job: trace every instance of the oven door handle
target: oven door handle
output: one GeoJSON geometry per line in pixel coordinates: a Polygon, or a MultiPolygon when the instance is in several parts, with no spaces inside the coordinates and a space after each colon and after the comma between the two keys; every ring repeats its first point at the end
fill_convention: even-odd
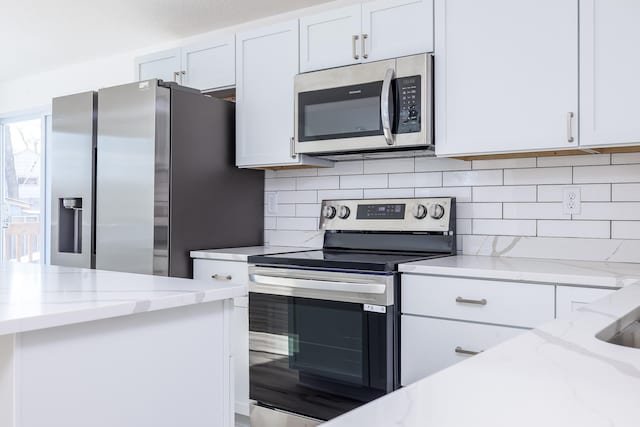
{"type": "Polygon", "coordinates": [[[275,286],[279,286],[287,288],[317,290],[355,293],[366,294],[384,294],[386,290],[386,284],[380,284],[360,283],[348,282],[328,281],[292,278],[277,277],[273,276],[254,274],[249,274],[250,281],[260,284],[275,286]]]}
{"type": "Polygon", "coordinates": [[[383,82],[381,94],[380,106],[381,110],[381,119],[384,137],[388,146],[394,144],[394,140],[391,127],[390,110],[390,105],[389,100],[391,93],[391,84],[396,72],[390,67],[386,72],[383,82]]]}

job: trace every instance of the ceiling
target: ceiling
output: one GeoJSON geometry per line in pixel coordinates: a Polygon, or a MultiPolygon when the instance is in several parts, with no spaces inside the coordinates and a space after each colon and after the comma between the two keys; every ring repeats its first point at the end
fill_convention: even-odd
{"type": "Polygon", "coordinates": [[[82,0],[0,0],[0,82],[73,63],[81,62],[104,56],[143,48],[263,17],[326,2],[329,0],[82,0]]]}

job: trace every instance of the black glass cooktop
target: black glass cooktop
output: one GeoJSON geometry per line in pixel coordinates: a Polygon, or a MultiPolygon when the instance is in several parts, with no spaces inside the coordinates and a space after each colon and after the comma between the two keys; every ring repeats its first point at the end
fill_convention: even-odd
{"type": "Polygon", "coordinates": [[[249,263],[261,265],[276,265],[312,268],[337,269],[376,271],[396,271],[398,264],[450,255],[439,253],[412,253],[390,252],[337,250],[310,250],[306,251],[276,254],[251,256],[247,258],[249,263]]]}

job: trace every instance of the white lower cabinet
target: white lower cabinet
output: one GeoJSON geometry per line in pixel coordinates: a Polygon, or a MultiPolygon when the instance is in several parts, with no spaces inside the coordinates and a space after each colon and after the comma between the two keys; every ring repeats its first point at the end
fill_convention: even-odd
{"type": "Polygon", "coordinates": [[[523,329],[458,321],[403,315],[401,321],[401,384],[405,386],[465,359],[472,357],[470,353],[483,351],[527,330],[523,329]]]}
{"type": "Polygon", "coordinates": [[[556,319],[565,319],[570,317],[573,312],[580,308],[616,291],[613,289],[606,289],[579,287],[562,286],[556,286],[556,319]]]}
{"type": "MultiPolygon", "coordinates": [[[[233,324],[231,328],[231,352],[234,364],[234,382],[235,412],[242,415],[249,416],[249,340],[248,296],[235,298],[234,303],[233,324]]],[[[240,261],[234,261],[199,259],[194,259],[193,263],[194,271],[194,279],[209,281],[231,281],[244,284],[248,284],[248,263],[240,261]]]]}

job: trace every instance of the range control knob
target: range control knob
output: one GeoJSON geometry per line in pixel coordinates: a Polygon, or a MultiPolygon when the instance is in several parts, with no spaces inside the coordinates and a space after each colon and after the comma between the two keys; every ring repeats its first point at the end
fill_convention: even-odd
{"type": "Polygon", "coordinates": [[[422,219],[426,217],[428,212],[427,213],[427,209],[423,204],[419,204],[414,207],[413,212],[413,216],[417,219],[422,219]]]}
{"type": "Polygon", "coordinates": [[[350,211],[349,207],[342,205],[339,209],[338,215],[341,219],[345,219],[349,217],[350,213],[350,211]]]}
{"type": "Polygon", "coordinates": [[[323,214],[324,218],[331,219],[335,217],[337,212],[336,208],[334,206],[328,205],[326,206],[325,206],[323,210],[323,214]]]}
{"type": "Polygon", "coordinates": [[[431,218],[436,219],[440,219],[444,216],[445,210],[443,206],[439,204],[436,203],[431,206],[430,209],[429,213],[431,218]]]}

